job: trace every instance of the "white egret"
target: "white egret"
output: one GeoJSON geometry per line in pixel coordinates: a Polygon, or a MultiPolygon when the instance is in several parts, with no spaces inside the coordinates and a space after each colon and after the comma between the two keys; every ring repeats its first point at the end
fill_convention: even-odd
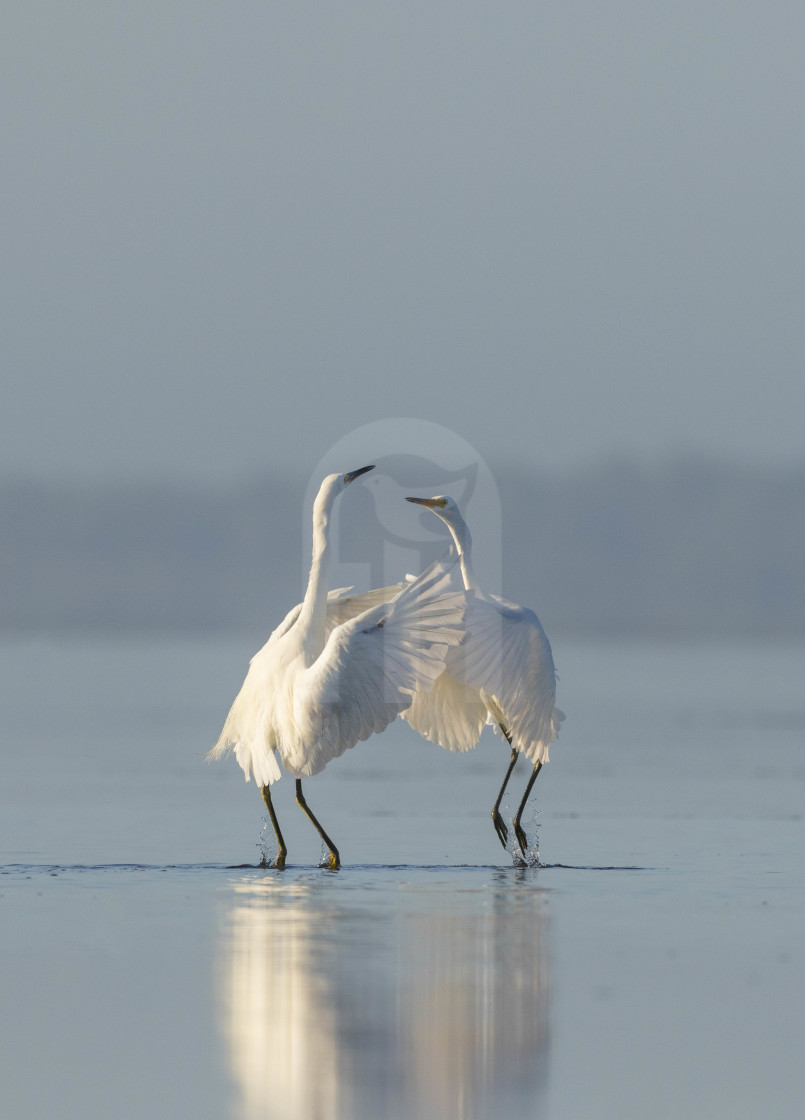
{"type": "Polygon", "coordinates": [[[450,588],[452,574],[437,564],[412,583],[352,597],[341,589],[328,597],[327,574],[329,556],[328,527],[334,502],[350,482],[373,468],[369,466],[343,474],[329,475],[323,482],[313,506],[313,558],[304,601],[291,611],[252,660],[244,682],[232,706],[219,739],[208,757],[217,759],[232,749],[248,781],[252,775],[261,790],[280,848],[274,866],[284,868],[287,851],[271,799],[270,785],[281,777],[277,756],[285,770],[296,778],[296,798],[328,849],[327,867],[339,867],[339,853],[307,805],[302,789],[302,778],[320,773],[330,761],[374,732],[380,732],[410,703],[414,692],[428,690],[443,671],[448,647],[461,641],[465,595],[450,588]]]}
{"type": "Polygon", "coordinates": [[[513,820],[514,832],[524,856],[527,849],[527,836],[520,823],[523,811],[541,766],[548,761],[550,743],[556,739],[564,714],[555,706],[556,674],[550,644],[535,612],[480,589],[472,570],[470,531],[454,499],[442,495],[431,498],[408,497],[407,501],[430,508],[449,528],[458,553],[464,588],[471,593],[465,617],[466,637],[461,647],[449,651],[445,672],[428,693],[418,693],[403,717],[424,737],[456,752],[474,748],[487,721],[498,727],[512,748],[509,765],[491,813],[494,827],[505,849],[509,832],[499,812],[502,797],[520,752],[533,764],[533,771],[513,820]]]}

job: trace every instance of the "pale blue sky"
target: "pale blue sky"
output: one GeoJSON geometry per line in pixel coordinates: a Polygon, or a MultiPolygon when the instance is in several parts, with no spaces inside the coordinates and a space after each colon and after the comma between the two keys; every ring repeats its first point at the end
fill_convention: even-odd
{"type": "Polygon", "coordinates": [[[805,173],[805,7],[796,3],[687,2],[327,3],[39,3],[5,2],[0,15],[3,181],[0,325],[4,389],[0,421],[0,473],[97,476],[166,475],[229,479],[284,463],[309,471],[332,444],[362,423],[394,416],[423,416],[454,430],[490,460],[502,455],[560,469],[613,451],[657,455],[687,451],[767,462],[802,460],[805,407],[804,225],[805,173]]]}

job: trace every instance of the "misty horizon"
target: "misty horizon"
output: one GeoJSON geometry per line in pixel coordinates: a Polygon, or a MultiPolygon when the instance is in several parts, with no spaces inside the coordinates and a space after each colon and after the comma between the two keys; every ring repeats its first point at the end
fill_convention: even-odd
{"type": "MultiPolygon", "coordinates": [[[[495,468],[502,509],[502,594],[536,610],[550,634],[680,637],[805,634],[805,467],[752,470],[743,465],[709,462],[698,456],[649,465],[612,458],[584,470],[551,473],[495,468]]],[[[7,633],[94,631],[147,632],[247,631],[266,635],[303,592],[307,573],[303,498],[308,479],[302,473],[266,474],[233,485],[97,481],[87,484],[0,480],[1,583],[0,628],[7,633]]],[[[365,568],[373,584],[398,580],[405,572],[390,566],[382,527],[366,490],[358,486],[345,507],[343,558],[365,568]]],[[[421,545],[421,563],[435,559],[450,543],[434,521],[433,541],[421,545]]],[[[483,523],[470,524],[475,539],[486,543],[483,523]]]]}

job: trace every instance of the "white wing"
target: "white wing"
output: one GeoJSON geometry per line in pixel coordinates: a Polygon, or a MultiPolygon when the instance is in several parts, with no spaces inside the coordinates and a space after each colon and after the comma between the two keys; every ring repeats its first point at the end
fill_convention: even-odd
{"type": "Polygon", "coordinates": [[[274,751],[276,739],[273,729],[273,695],[275,691],[280,655],[274,635],[252,658],[245,679],[229,711],[217,743],[205,756],[208,760],[219,759],[232,750],[248,782],[252,775],[259,788],[279,780],[281,773],[274,751]]]}
{"type": "Polygon", "coordinates": [[[438,682],[436,689],[423,696],[418,696],[403,718],[428,739],[452,750],[468,750],[476,745],[486,718],[505,727],[515,747],[533,762],[548,760],[548,746],[557,737],[563,714],[555,705],[556,675],[550,645],[538,618],[532,611],[495,596],[488,599],[472,597],[468,603],[465,620],[467,637],[460,647],[449,652],[446,662],[447,680],[438,682]]]}
{"type": "MultiPolygon", "coordinates": [[[[474,595],[469,595],[465,612],[465,636],[460,646],[449,649],[446,659],[446,670],[429,691],[416,693],[410,707],[402,713],[402,718],[426,739],[454,752],[465,752],[475,747],[488,717],[488,711],[478,689],[464,683],[464,647],[470,639],[470,614],[476,601],[474,595]]],[[[457,562],[449,567],[454,589],[464,587],[457,562]]],[[[482,613],[481,621],[489,624],[488,614],[482,613]]]]}
{"type": "MultiPolygon", "coordinates": [[[[231,707],[216,746],[205,757],[216,760],[232,749],[248,781],[251,775],[260,787],[268,785],[280,779],[280,770],[274,751],[281,747],[284,762],[293,769],[295,752],[301,748],[298,736],[281,734],[281,729],[293,725],[293,719],[283,718],[286,710],[281,683],[287,670],[287,658],[283,657],[281,639],[292,630],[301,610],[300,603],[289,612],[264,645],[251,659],[246,677],[231,707]]],[[[350,596],[351,588],[336,589],[328,595],[326,630],[328,636],[339,624],[393,598],[404,585],[400,584],[350,596]]],[[[447,580],[443,576],[437,590],[444,591],[447,580]]],[[[396,609],[395,617],[401,618],[400,608],[396,609]]],[[[392,718],[400,709],[395,707],[392,718]]],[[[438,666],[443,669],[443,657],[438,666]]]]}
{"type": "Polygon", "coordinates": [[[462,679],[493,700],[512,739],[513,745],[533,763],[548,761],[549,744],[556,739],[564,715],[555,705],[556,673],[550,644],[538,618],[533,611],[495,596],[488,601],[475,599],[472,605],[472,620],[468,627],[470,635],[463,652],[462,679]]]}
{"type": "Polygon", "coordinates": [[[302,777],[319,773],[330,760],[375,732],[382,731],[411,702],[413,694],[429,690],[443,671],[447,652],[462,639],[466,593],[454,590],[453,568],[440,563],[427,570],[418,580],[406,585],[392,602],[379,604],[334,628],[319,659],[297,679],[293,705],[301,740],[306,747],[304,760],[282,759],[302,777]]]}
{"type": "Polygon", "coordinates": [[[439,677],[430,692],[417,692],[410,707],[402,713],[402,717],[420,734],[428,740],[454,752],[465,752],[476,746],[487,719],[487,709],[478,691],[468,688],[447,671],[439,677]]]}
{"type": "Polygon", "coordinates": [[[390,602],[401,592],[405,584],[400,583],[356,594],[348,594],[353,588],[347,588],[331,593],[328,597],[326,619],[326,637],[330,636],[334,628],[350,620],[377,605],[390,602]]]}
{"type": "MultiPolygon", "coordinates": [[[[330,634],[333,628],[363,612],[376,604],[391,601],[402,589],[405,583],[400,583],[362,593],[350,594],[354,588],[348,587],[333,590],[328,593],[326,609],[326,637],[330,634]]],[[[269,636],[268,643],[275,642],[291,629],[297,620],[303,604],[299,603],[290,610],[282,621],[269,636]]]]}

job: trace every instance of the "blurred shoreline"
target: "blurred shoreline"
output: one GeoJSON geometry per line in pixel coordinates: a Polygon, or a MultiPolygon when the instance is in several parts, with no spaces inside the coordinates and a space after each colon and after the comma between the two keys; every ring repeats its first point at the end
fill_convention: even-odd
{"type": "MultiPolygon", "coordinates": [[[[688,457],[656,464],[611,460],[548,475],[508,464],[495,470],[503,512],[503,593],[537,610],[550,636],[595,637],[600,635],[662,639],[805,636],[805,463],[788,467],[753,467],[688,457]]],[[[305,589],[302,508],[307,478],[273,475],[215,487],[166,481],[91,483],[0,479],[0,627],[4,634],[267,632],[305,589]]],[[[356,559],[377,546],[382,530],[356,498],[349,524],[356,559]]]]}

